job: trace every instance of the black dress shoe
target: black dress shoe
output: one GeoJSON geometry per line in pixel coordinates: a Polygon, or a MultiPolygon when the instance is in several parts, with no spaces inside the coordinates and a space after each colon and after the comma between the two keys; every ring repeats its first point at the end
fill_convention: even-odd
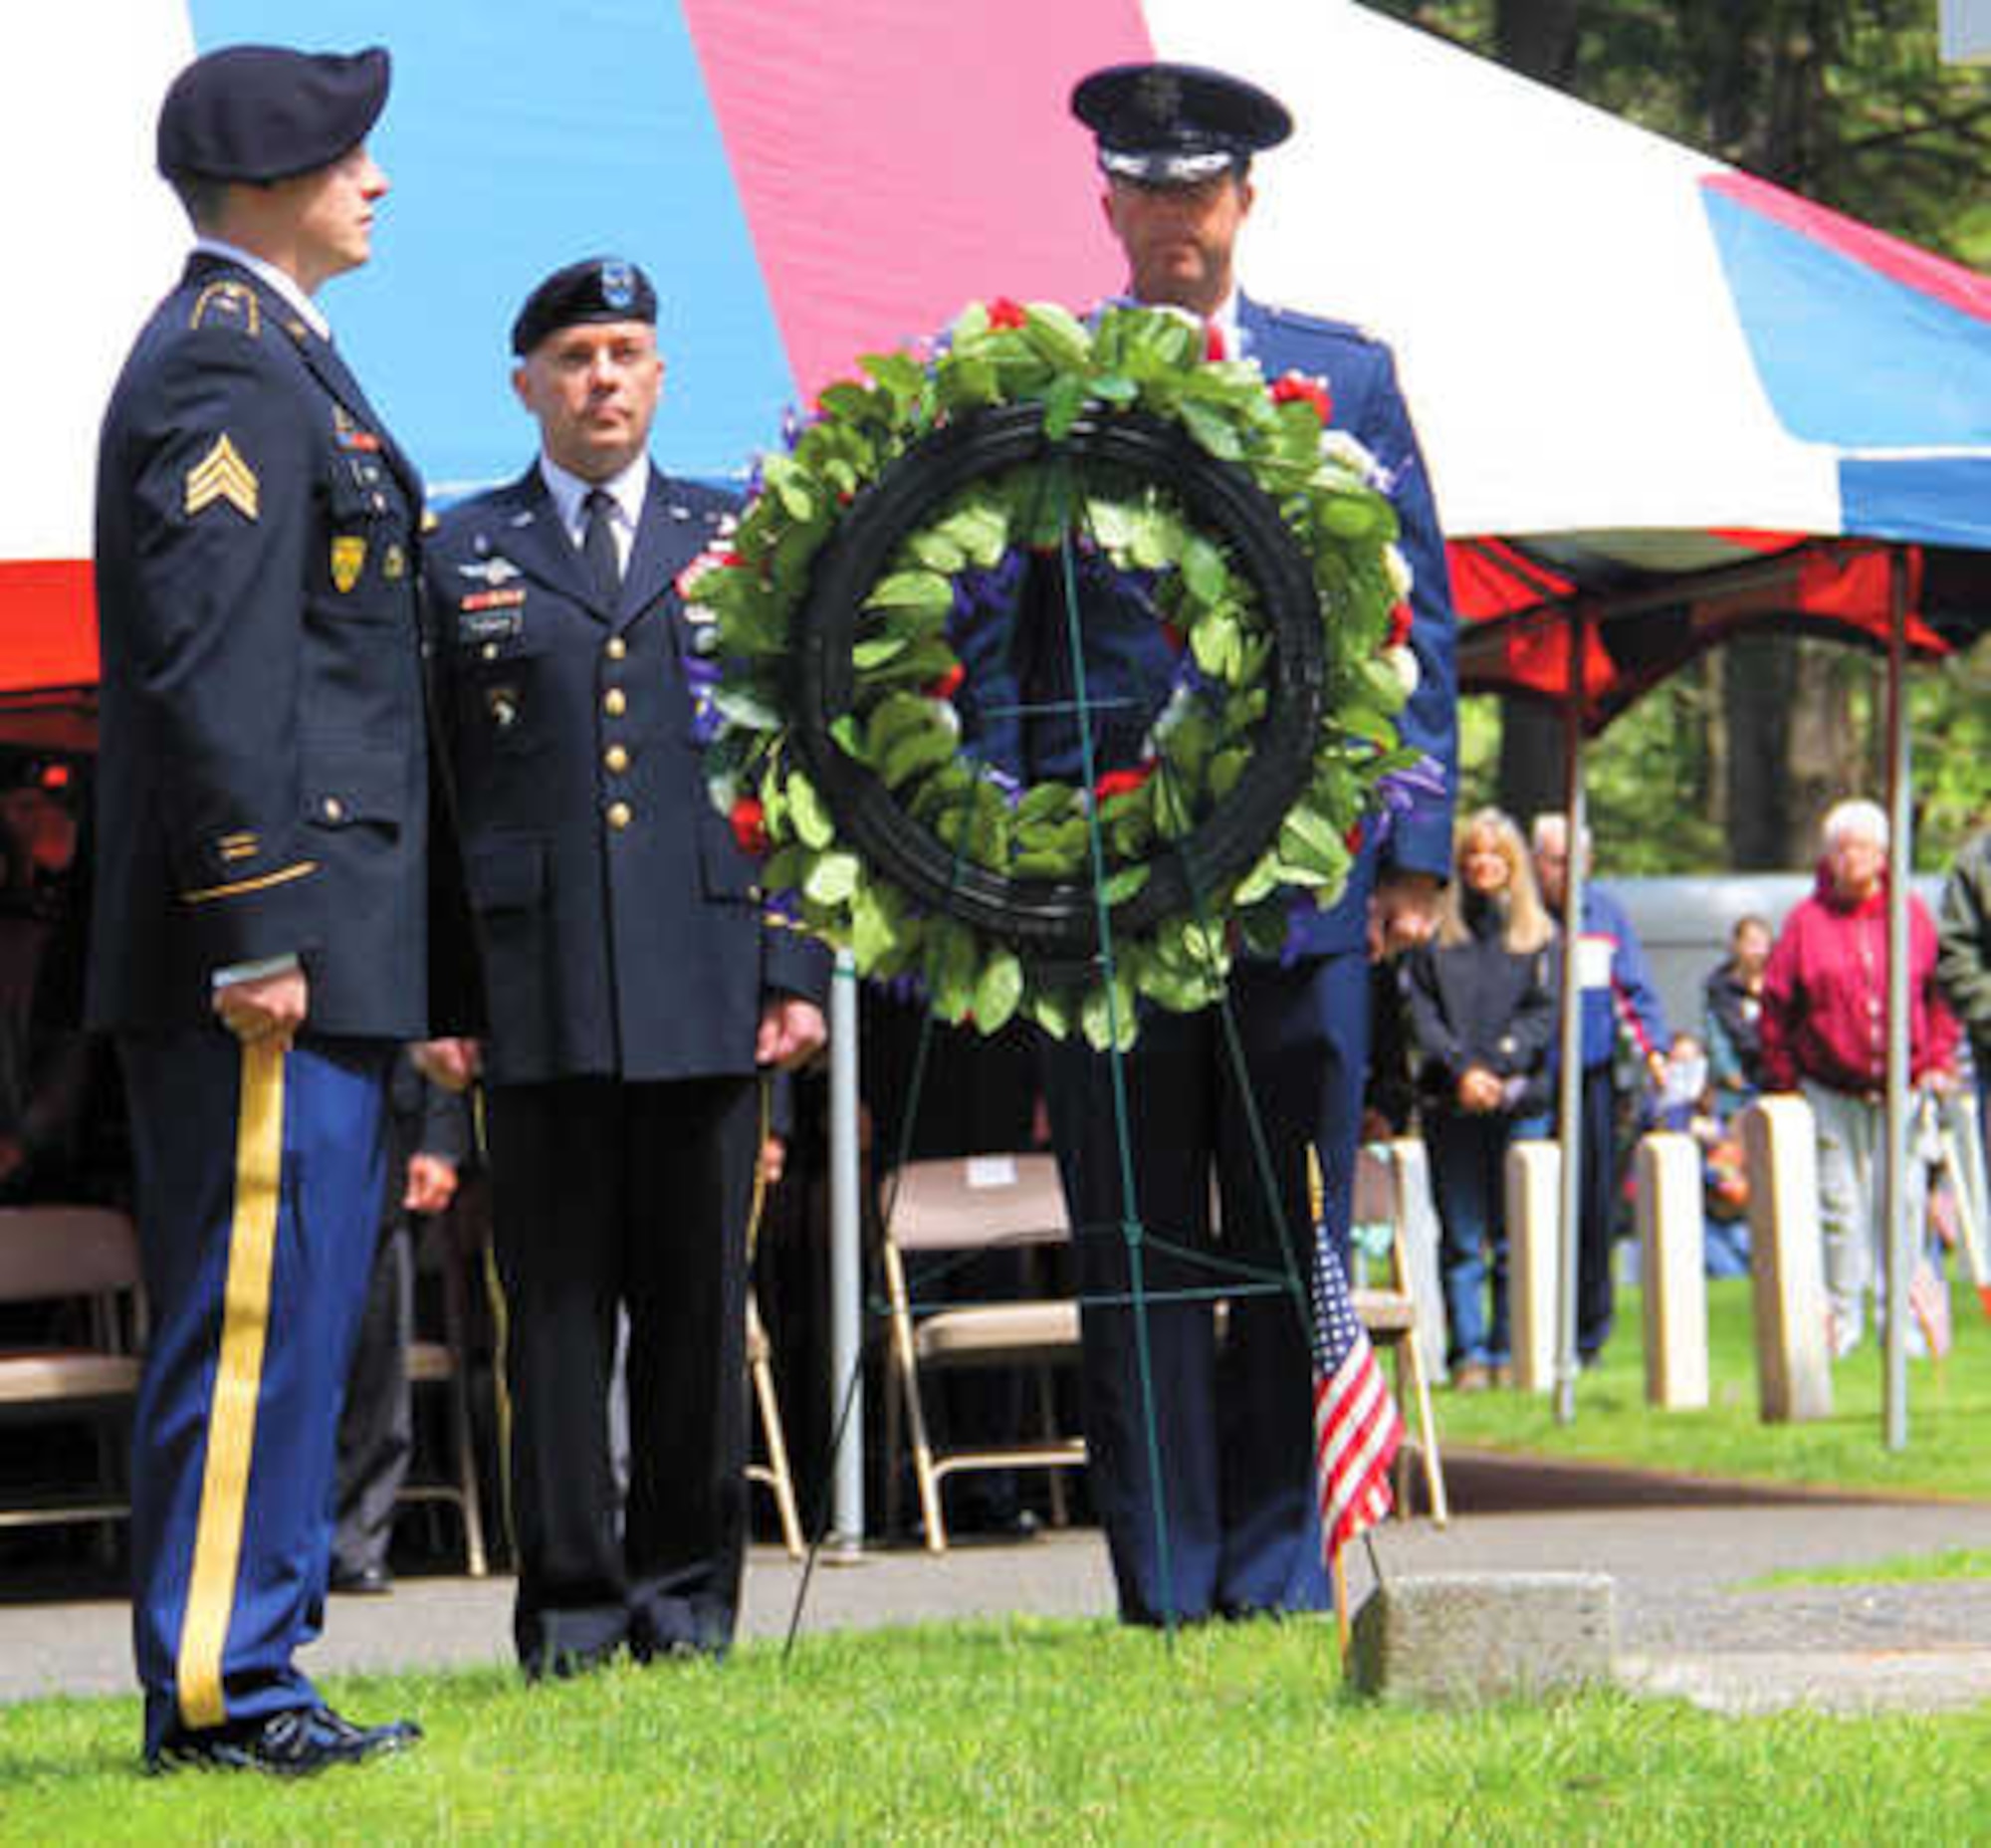
{"type": "Polygon", "coordinates": [[[392,1572],[384,1565],[375,1564],[353,1569],[334,1568],[331,1576],[331,1589],[335,1594],[370,1596],[385,1595],[391,1591],[393,1584],[392,1572]]]}
{"type": "Polygon", "coordinates": [[[147,1757],[147,1769],[157,1775],[182,1769],[256,1770],[279,1776],[309,1776],[336,1764],[356,1763],[407,1748],[422,1736],[420,1727],[405,1719],[370,1728],[358,1727],[327,1707],[288,1710],[271,1716],[213,1729],[180,1731],[168,1735],[147,1757]]]}

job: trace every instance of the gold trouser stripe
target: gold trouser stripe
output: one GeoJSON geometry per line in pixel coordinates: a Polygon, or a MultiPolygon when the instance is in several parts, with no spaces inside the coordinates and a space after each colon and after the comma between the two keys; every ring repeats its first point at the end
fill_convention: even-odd
{"type": "Polygon", "coordinates": [[[227,1263],[222,1333],[207,1427],[207,1446],[191,1572],[176,1669],[178,1705],[189,1728],[219,1727],[227,1718],[223,1689],[223,1656],[235,1599],[267,1332],[279,1208],[284,1115],[285,1046],[271,1038],[243,1045],[233,1218],[227,1263]]]}

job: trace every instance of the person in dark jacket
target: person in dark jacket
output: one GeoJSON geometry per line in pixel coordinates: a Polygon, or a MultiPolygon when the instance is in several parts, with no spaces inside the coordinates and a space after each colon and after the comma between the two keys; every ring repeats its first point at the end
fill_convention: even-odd
{"type": "MultiPolygon", "coordinates": [[[[1448,863],[1456,742],[1454,628],[1445,556],[1430,480],[1389,347],[1353,327],[1257,302],[1237,285],[1235,242],[1253,207],[1252,156],[1287,137],[1289,114],[1255,85],[1198,68],[1147,63],[1093,72],[1074,89],[1072,111],[1095,132],[1106,219],[1126,259],[1129,298],[1195,316],[1209,350],[1255,361],[1268,379],[1290,372],[1332,379],[1332,420],[1383,463],[1412,575],[1410,648],[1417,686],[1396,720],[1405,747],[1429,760],[1428,775],[1406,810],[1364,831],[1340,901],[1327,910],[1297,905],[1281,957],[1238,960],[1228,995],[1241,1050],[1233,1057],[1221,1013],[1149,1011],[1122,1067],[1140,1219],[1157,1237],[1141,1261],[1147,1289],[1177,1297],[1133,1311],[1131,1250],[1117,1234],[1078,1239],[1089,1489],[1108,1536],[1123,1620],[1152,1625],[1326,1610],[1332,1599],[1320,1542],[1308,1325],[1283,1291],[1232,1297],[1221,1344],[1200,1290],[1212,1280],[1213,1199],[1220,1201],[1222,1264],[1274,1271],[1290,1262],[1284,1228],[1308,1224],[1307,1149],[1320,1159],[1327,1233],[1345,1260],[1367,1062],[1371,939],[1388,951],[1428,937],[1448,863]],[[1244,1129],[1247,1085],[1264,1130],[1265,1164],[1244,1129]]],[[[1070,1219],[1079,1227],[1117,1228],[1126,1216],[1114,1061],[1071,1040],[1046,1058],[1046,1104],[1070,1219]]],[[[1087,695],[1102,718],[1096,771],[1129,768],[1155,708],[1140,703],[1174,674],[1165,637],[1116,586],[1081,583],[1087,695]]],[[[1059,649],[1045,648],[1025,697],[1041,706],[1024,729],[1026,782],[1071,777],[1077,730],[1059,649]]]]}
{"type": "MultiPolygon", "coordinates": [[[[1623,1195],[1621,1180],[1620,1071],[1639,1072],[1656,1087],[1664,1079],[1664,1048],[1671,1040],[1662,1005],[1632,921],[1622,902],[1604,885],[1585,877],[1575,943],[1565,945],[1564,958],[1580,992],[1581,1078],[1579,1128],[1580,1203],[1576,1332],[1578,1357],[1585,1366],[1594,1362],[1611,1334],[1615,1311],[1612,1252],[1623,1195]]],[[[1536,815],[1530,831],[1534,873],[1545,904],[1564,930],[1571,848],[1568,817],[1558,812],[1536,815]]],[[[1585,827],[1575,845],[1586,873],[1590,863],[1591,836],[1585,827]]],[[[1553,1096],[1560,1048],[1552,1042],[1547,1083],[1553,1096]]]]}
{"type": "Polygon", "coordinates": [[[473,1126],[468,1099],[428,1080],[410,1055],[397,1058],[388,1078],[384,1127],[387,1154],[376,1251],[346,1383],[337,1437],[336,1497],[331,1582],[333,1592],[373,1595],[392,1589],[389,1555],[396,1510],[412,1460],[415,1434],[409,1355],[414,1339],[417,1251],[421,1225],[447,1211],[457,1192],[459,1174],[471,1152],[473,1126]]]}
{"type": "Polygon", "coordinates": [[[1991,824],[1976,830],[1960,848],[1945,879],[1938,911],[1938,982],[1968,1038],[1978,1093],[1981,1124],[1986,1101],[1991,1099],[1991,824]]]}
{"type": "Polygon", "coordinates": [[[150,1338],[133,1421],[131,1526],[134,1632],[148,1768],[230,1768],[299,1775],[403,1749],[419,1734],[411,1722],[360,1728],[331,1709],[294,1658],[320,1632],[329,1567],[334,1435],[344,1373],[375,1248],[384,1079],[398,1043],[473,1024],[475,997],[450,993],[476,969],[448,898],[454,849],[433,836],[418,583],[423,486],[334,346],[316,292],[365,261],[386,178],[366,148],[389,88],[389,57],[231,45],[198,58],[175,78],[157,117],[156,158],[198,234],[187,268],[138,336],[105,414],[99,454],[95,570],[102,665],[88,1025],[116,1039],[128,1110],[150,1338]]]}
{"type": "Polygon", "coordinates": [[[522,476],[443,515],[428,572],[470,894],[491,983],[491,1030],[484,1044],[496,1264],[506,1302],[512,1505],[520,1562],[514,1638],[528,1675],[567,1675],[627,1650],[641,1661],[726,1650],[737,1621],[746,1532],[748,1417],[745,1364],[748,1230],[764,1136],[762,1072],[800,1064],[823,1041],[828,953],[764,903],[756,864],[709,798],[699,743],[691,625],[677,582],[737,507],[733,496],[665,475],[648,454],[664,378],[654,286],[633,261],[597,256],[558,269],[529,295],[513,327],[514,390],[540,425],[541,451],[522,476]],[[628,1314],[629,1484],[617,1484],[607,1418],[620,1312],[628,1314]]]}
{"type": "Polygon", "coordinates": [[[1543,1104],[1547,1051],[1554,1029],[1553,927],[1535,884],[1525,842],[1515,822],[1495,808],[1476,811],[1461,831],[1436,941],[1409,954],[1404,985],[1427,1143],[1441,1226],[1440,1265],[1448,1320],[1453,1384],[1460,1391],[1479,1390],[1507,1366],[1509,1351],[1503,1169],[1516,1117],[1543,1104]]]}
{"type": "Polygon", "coordinates": [[[1725,1119],[1753,1101],[1763,1087],[1761,1032],[1763,974],[1771,952],[1774,932],[1765,918],[1752,914],[1739,918],[1731,930],[1729,957],[1709,975],[1703,987],[1708,1070],[1718,1114],[1725,1119]]]}

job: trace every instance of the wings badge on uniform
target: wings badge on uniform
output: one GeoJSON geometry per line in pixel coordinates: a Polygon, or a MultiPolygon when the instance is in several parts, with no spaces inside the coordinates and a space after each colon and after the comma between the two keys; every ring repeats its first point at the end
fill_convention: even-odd
{"type": "Polygon", "coordinates": [[[257,477],[226,434],[222,434],[199,462],[187,474],[185,482],[185,515],[191,519],[218,502],[226,502],[251,522],[258,520],[259,486],[257,477]]]}

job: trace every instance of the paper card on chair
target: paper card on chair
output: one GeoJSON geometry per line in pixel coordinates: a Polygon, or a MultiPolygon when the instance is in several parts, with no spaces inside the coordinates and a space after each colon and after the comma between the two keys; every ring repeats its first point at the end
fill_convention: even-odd
{"type": "Polygon", "coordinates": [[[1005,1154],[969,1157],[966,1168],[966,1182],[969,1189],[989,1189],[1014,1187],[1017,1182],[1017,1172],[1014,1157],[1005,1154]]]}

